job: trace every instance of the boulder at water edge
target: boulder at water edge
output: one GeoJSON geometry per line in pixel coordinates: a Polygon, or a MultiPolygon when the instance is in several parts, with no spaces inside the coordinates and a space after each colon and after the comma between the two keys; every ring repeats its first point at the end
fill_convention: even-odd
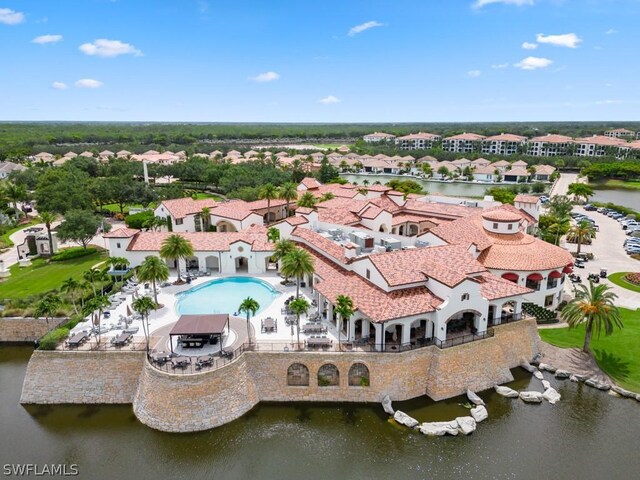
{"type": "Polygon", "coordinates": [[[499,395],[510,398],[515,398],[519,397],[519,393],[516,391],[508,387],[504,386],[497,386],[497,384],[494,388],[499,395]]]}
{"type": "Polygon", "coordinates": [[[468,389],[467,390],[466,394],[470,402],[476,405],[485,405],[485,402],[475,393],[468,389]]]}
{"type": "Polygon", "coordinates": [[[398,410],[395,413],[393,417],[396,422],[400,424],[404,425],[410,428],[414,428],[418,426],[419,422],[413,418],[403,412],[398,410]]]}
{"type": "Polygon", "coordinates": [[[455,436],[459,433],[458,429],[458,425],[457,421],[453,420],[448,422],[437,422],[423,423],[419,428],[420,432],[426,435],[431,436],[442,436],[446,434],[455,436]]]}
{"type": "Polygon", "coordinates": [[[573,374],[569,377],[571,381],[576,382],[585,382],[587,378],[586,376],[575,374],[573,374]]]}
{"type": "Polygon", "coordinates": [[[556,370],[555,374],[555,378],[560,379],[566,379],[570,377],[571,376],[570,372],[569,372],[565,370],[556,370]]]}
{"type": "Polygon", "coordinates": [[[539,392],[533,391],[524,391],[519,393],[519,397],[526,403],[541,403],[543,399],[543,394],[539,392]]]}
{"type": "Polygon", "coordinates": [[[554,404],[560,400],[561,399],[561,395],[553,388],[549,388],[545,390],[545,391],[542,395],[544,399],[548,401],[549,403],[554,404]]]}
{"type": "Polygon", "coordinates": [[[621,396],[627,398],[635,398],[636,394],[627,390],[624,389],[616,385],[611,385],[611,390],[615,392],[621,396]]]}
{"type": "Polygon", "coordinates": [[[521,362],[520,365],[520,367],[533,374],[538,369],[527,362],[521,362]]]}
{"type": "Polygon", "coordinates": [[[478,405],[470,410],[470,413],[474,420],[478,423],[488,418],[488,413],[486,407],[481,405],[478,405]]]}
{"type": "Polygon", "coordinates": [[[542,380],[541,382],[543,386],[544,389],[546,390],[550,388],[551,388],[550,382],[546,380],[542,380]]]}
{"type": "Polygon", "coordinates": [[[598,379],[594,378],[590,378],[585,381],[585,384],[594,388],[605,391],[610,389],[610,385],[607,384],[599,381],[598,379]]]}
{"type": "Polygon", "coordinates": [[[463,417],[458,417],[454,420],[457,422],[459,432],[465,435],[468,435],[476,430],[476,422],[473,417],[469,416],[463,417]]]}
{"type": "Polygon", "coordinates": [[[550,365],[544,363],[540,363],[538,367],[539,370],[543,371],[547,371],[551,373],[556,373],[557,369],[554,367],[550,365]]]}
{"type": "Polygon", "coordinates": [[[533,372],[533,376],[539,380],[543,380],[544,378],[543,374],[538,370],[536,370],[533,372]]]}
{"type": "Polygon", "coordinates": [[[385,412],[390,415],[394,415],[395,412],[392,406],[392,403],[389,396],[387,395],[386,394],[382,401],[382,406],[385,412]]]}

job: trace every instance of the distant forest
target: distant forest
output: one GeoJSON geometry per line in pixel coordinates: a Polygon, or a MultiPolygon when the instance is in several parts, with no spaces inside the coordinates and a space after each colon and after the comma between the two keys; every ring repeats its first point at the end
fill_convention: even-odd
{"type": "Polygon", "coordinates": [[[1,122],[0,127],[0,158],[20,158],[43,151],[61,155],[67,151],[98,150],[108,149],[114,151],[124,149],[134,152],[149,150],[185,150],[189,152],[210,151],[225,145],[249,145],[259,143],[352,143],[366,134],[379,131],[400,135],[421,131],[436,133],[447,136],[468,132],[490,135],[508,132],[529,137],[552,133],[578,137],[599,134],[613,128],[625,128],[640,131],[640,122],[510,122],[488,123],[367,123],[330,124],[246,123],[113,123],[91,122],[1,122]]]}

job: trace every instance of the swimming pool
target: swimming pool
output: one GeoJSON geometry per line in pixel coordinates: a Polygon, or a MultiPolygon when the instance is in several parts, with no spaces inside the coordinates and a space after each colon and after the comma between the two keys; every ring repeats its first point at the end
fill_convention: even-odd
{"type": "Polygon", "coordinates": [[[256,300],[260,306],[258,313],[268,307],[279,294],[271,285],[261,280],[249,277],[227,277],[210,281],[192,288],[177,295],[176,311],[180,314],[233,313],[238,311],[239,306],[245,298],[250,297],[256,300]]]}

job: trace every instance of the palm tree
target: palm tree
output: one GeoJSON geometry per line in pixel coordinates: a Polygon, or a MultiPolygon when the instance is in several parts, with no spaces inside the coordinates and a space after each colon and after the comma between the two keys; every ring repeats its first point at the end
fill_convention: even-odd
{"type": "Polygon", "coordinates": [[[368,195],[369,191],[366,187],[361,187],[356,189],[356,191],[360,194],[366,197],[368,195]]]}
{"type": "Polygon", "coordinates": [[[364,179],[362,182],[362,183],[364,186],[368,186],[370,183],[371,182],[367,179],[364,179]]]}
{"type": "Polygon", "coordinates": [[[298,349],[300,346],[300,316],[307,313],[310,307],[309,302],[303,297],[299,297],[289,302],[289,309],[296,314],[296,319],[297,337],[298,349]]]}
{"type": "Polygon", "coordinates": [[[618,307],[615,306],[614,301],[618,298],[616,294],[610,291],[611,287],[605,284],[595,285],[590,279],[588,289],[584,284],[579,284],[575,298],[568,303],[562,310],[562,316],[569,325],[570,328],[574,328],[584,322],[586,323],[584,344],[582,349],[586,353],[590,353],[589,347],[593,330],[598,336],[604,330],[606,336],[612,335],[614,327],[623,328],[623,325],[618,307]]]}
{"type": "Polygon", "coordinates": [[[247,332],[250,345],[251,343],[251,330],[250,317],[258,311],[260,307],[259,303],[254,299],[250,297],[246,297],[241,303],[238,309],[239,312],[246,312],[247,332]]]}
{"type": "Polygon", "coordinates": [[[280,188],[279,197],[287,202],[286,206],[287,216],[291,215],[290,214],[290,202],[298,196],[297,188],[295,184],[290,182],[285,182],[280,188]]]}
{"type": "Polygon", "coordinates": [[[299,207],[314,208],[317,202],[317,200],[314,195],[310,192],[306,192],[298,199],[297,204],[299,207]]]}
{"type": "Polygon", "coordinates": [[[83,279],[90,283],[93,290],[94,296],[97,296],[96,282],[100,280],[104,277],[103,271],[97,268],[93,267],[83,273],[83,279]]]}
{"type": "Polygon", "coordinates": [[[149,324],[149,315],[151,311],[156,308],[157,302],[154,302],[154,300],[147,296],[143,296],[134,300],[132,304],[133,309],[139,314],[142,315],[143,319],[142,325],[146,343],[146,348],[147,354],[149,351],[149,339],[150,335],[149,324]]]}
{"type": "MultiPolygon", "coordinates": [[[[129,260],[123,257],[109,257],[106,263],[110,266],[116,271],[122,271],[130,264],[129,260]]],[[[122,281],[124,274],[123,272],[119,277],[119,281],[122,281]]]]}
{"type": "Polygon", "coordinates": [[[162,242],[160,252],[160,257],[174,261],[178,271],[178,275],[176,283],[181,283],[179,260],[193,256],[193,247],[190,241],[179,235],[173,234],[168,237],[162,242]]]}
{"type": "Polygon", "coordinates": [[[281,271],[288,277],[290,276],[296,278],[296,297],[299,297],[299,292],[301,280],[305,275],[309,275],[314,273],[313,259],[310,253],[302,248],[294,247],[294,249],[285,255],[282,259],[281,271]]]}
{"type": "Polygon", "coordinates": [[[584,240],[588,241],[595,237],[596,233],[595,228],[592,223],[591,223],[586,220],[581,220],[575,225],[570,228],[567,236],[575,240],[577,244],[577,254],[580,255],[581,247],[584,240]]]}
{"type": "Polygon", "coordinates": [[[76,294],[80,289],[80,283],[75,278],[70,277],[64,281],[61,286],[61,291],[62,291],[68,294],[73,306],[75,314],[78,314],[78,311],[76,303],[76,294]]]}
{"type": "Polygon", "coordinates": [[[159,231],[162,227],[167,225],[167,219],[162,217],[154,216],[145,221],[142,226],[153,231],[159,231]]]}
{"type": "Polygon", "coordinates": [[[331,192],[326,192],[320,197],[319,202],[324,202],[335,198],[335,195],[331,192]]]}
{"type": "Polygon", "coordinates": [[[280,239],[280,231],[275,227],[269,227],[267,231],[267,240],[272,243],[277,243],[280,239]]]}
{"type": "Polygon", "coordinates": [[[208,231],[209,227],[211,210],[209,207],[203,207],[200,213],[202,231],[204,232],[208,231]]]}
{"type": "Polygon", "coordinates": [[[15,218],[16,222],[19,220],[20,212],[17,206],[17,202],[24,200],[26,197],[26,188],[22,185],[18,185],[12,182],[6,182],[4,190],[4,194],[9,200],[13,205],[15,212],[15,218]]]}
{"type": "Polygon", "coordinates": [[[339,295],[336,299],[336,306],[335,310],[337,314],[338,318],[337,322],[338,338],[338,343],[340,350],[341,348],[340,340],[341,334],[341,324],[340,319],[344,322],[348,322],[354,312],[354,308],[353,301],[349,296],[343,295],[339,295]]]}
{"type": "Polygon", "coordinates": [[[267,200],[267,226],[271,220],[271,200],[278,198],[278,190],[272,183],[267,183],[261,188],[259,198],[267,200]]]}
{"type": "Polygon", "coordinates": [[[94,313],[97,311],[97,318],[95,319],[97,322],[97,343],[100,344],[101,340],[100,326],[101,324],[101,317],[104,310],[106,308],[110,305],[110,303],[107,297],[103,295],[95,296],[85,303],[84,307],[82,312],[84,316],[91,315],[93,325],[96,326],[93,317],[94,313]]]}
{"type": "Polygon", "coordinates": [[[47,324],[49,324],[49,319],[55,315],[62,304],[61,298],[57,295],[50,293],[43,298],[38,302],[34,311],[34,317],[37,318],[44,317],[47,324]]]}
{"type": "Polygon", "coordinates": [[[439,167],[437,171],[438,174],[443,178],[449,175],[450,173],[447,167],[443,165],[444,166],[439,167]]]}
{"type": "Polygon", "coordinates": [[[151,255],[146,257],[144,261],[137,267],[137,276],[140,282],[152,282],[154,295],[155,307],[156,309],[158,304],[157,295],[157,282],[167,281],[169,277],[169,269],[165,262],[155,255],[151,255]]]}
{"type": "Polygon", "coordinates": [[[588,185],[584,183],[573,183],[568,185],[568,189],[567,190],[568,194],[573,194],[576,199],[584,198],[585,202],[588,202],[589,197],[593,196],[594,192],[592,188],[588,185]]]}
{"type": "Polygon", "coordinates": [[[51,225],[55,220],[57,216],[55,213],[45,211],[39,212],[39,215],[41,220],[45,225],[47,231],[49,246],[49,255],[54,255],[53,246],[53,240],[51,232],[51,225]]]}
{"type": "Polygon", "coordinates": [[[280,262],[285,256],[296,248],[295,244],[290,240],[285,239],[281,239],[275,243],[274,252],[272,256],[272,260],[276,262],[280,262]]]}

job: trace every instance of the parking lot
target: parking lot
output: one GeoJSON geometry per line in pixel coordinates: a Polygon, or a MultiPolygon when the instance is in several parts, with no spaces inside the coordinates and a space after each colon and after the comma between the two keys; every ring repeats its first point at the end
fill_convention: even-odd
{"type": "MultiPolygon", "coordinates": [[[[575,268],[574,272],[582,277],[583,283],[587,282],[588,274],[594,273],[598,274],[602,268],[607,269],[608,273],[624,271],[640,271],[640,262],[627,255],[623,247],[624,240],[628,238],[619,222],[600,213],[593,211],[585,211],[583,207],[575,206],[573,212],[580,212],[594,219],[600,229],[591,245],[583,245],[581,251],[587,253],[593,253],[595,259],[585,263],[585,269],[575,268]]],[[[601,282],[608,284],[618,296],[617,305],[634,309],[640,308],[640,294],[617,286],[605,279],[601,282]]],[[[573,287],[571,281],[565,282],[565,288],[568,293],[572,293],[573,287]]],[[[563,244],[563,246],[571,251],[576,251],[577,244],[563,244]]]]}

